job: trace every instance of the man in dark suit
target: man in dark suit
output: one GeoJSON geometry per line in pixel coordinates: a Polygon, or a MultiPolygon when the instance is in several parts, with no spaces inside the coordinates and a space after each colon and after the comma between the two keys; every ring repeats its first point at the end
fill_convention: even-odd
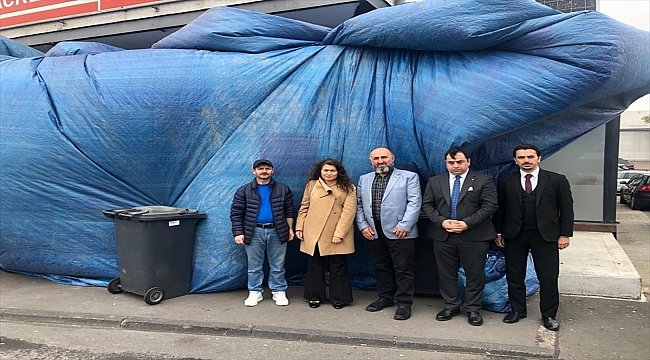
{"type": "Polygon", "coordinates": [[[494,225],[497,232],[496,244],[501,247],[505,247],[506,273],[508,286],[508,296],[513,310],[502,319],[506,323],[515,323],[527,316],[526,310],[525,281],[528,251],[532,252],[535,268],[540,284],[540,308],[544,325],[548,330],[559,331],[559,324],[556,319],[559,302],[558,280],[559,272],[559,251],[569,246],[570,238],[573,234],[573,224],[574,220],[573,201],[569,183],[564,175],[540,169],[539,164],[542,156],[540,148],[526,143],[515,148],[513,152],[514,161],[521,171],[503,177],[498,184],[498,209],[493,218],[494,225]]]}
{"type": "Polygon", "coordinates": [[[464,308],[468,317],[468,323],[478,327],[484,322],[480,313],[484,286],[484,270],[489,243],[496,234],[490,218],[497,208],[497,194],[493,181],[489,176],[470,170],[470,157],[464,149],[451,147],[445,155],[445,161],[448,172],[436,176],[429,179],[423,198],[422,210],[431,222],[428,228],[427,235],[434,240],[434,253],[437,264],[440,292],[444,300],[444,309],[437,314],[436,319],[440,321],[449,320],[460,313],[461,300],[458,289],[458,276],[459,266],[462,265],[465,271],[466,279],[464,308]]]}

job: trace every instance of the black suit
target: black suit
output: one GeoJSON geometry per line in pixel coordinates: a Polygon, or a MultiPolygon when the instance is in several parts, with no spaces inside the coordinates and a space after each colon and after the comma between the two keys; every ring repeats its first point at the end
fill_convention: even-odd
{"type": "Polygon", "coordinates": [[[493,218],[495,228],[505,241],[505,249],[509,300],[512,306],[512,310],[521,313],[526,314],[525,281],[528,250],[532,253],[536,272],[540,283],[540,309],[543,317],[555,317],[559,304],[558,278],[559,274],[559,254],[557,243],[559,236],[569,237],[573,236],[573,224],[574,220],[573,201],[569,183],[564,175],[540,169],[537,185],[532,194],[526,194],[522,188],[520,171],[503,177],[498,184],[498,197],[499,207],[493,218]],[[526,198],[530,198],[530,210],[528,214],[532,221],[529,226],[523,226],[526,209],[526,198]]]}
{"type": "Polygon", "coordinates": [[[434,252],[437,264],[441,294],[445,301],[445,308],[452,310],[458,309],[461,304],[461,300],[458,293],[458,275],[459,265],[463,266],[466,276],[465,311],[478,311],[481,307],[484,284],[484,270],[489,241],[495,237],[496,233],[490,218],[497,208],[497,197],[495,185],[490,177],[475,171],[469,170],[462,185],[457,206],[457,219],[463,221],[468,225],[468,229],[458,234],[447,232],[442,226],[443,221],[451,218],[451,205],[450,174],[446,173],[430,178],[426,187],[423,199],[422,209],[431,222],[428,228],[427,235],[434,240],[434,252]]]}

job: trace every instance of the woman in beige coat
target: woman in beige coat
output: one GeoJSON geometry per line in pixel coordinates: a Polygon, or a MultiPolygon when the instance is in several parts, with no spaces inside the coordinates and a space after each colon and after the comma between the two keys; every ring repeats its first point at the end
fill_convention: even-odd
{"type": "Polygon", "coordinates": [[[326,299],[325,276],[325,258],[329,259],[329,276],[330,300],[334,308],[340,309],[353,301],[351,284],[349,278],[347,263],[347,254],[354,253],[354,235],[353,226],[357,204],[356,189],[340,162],[333,159],[326,159],[317,162],[311,169],[308,183],[304,192],[296,223],[296,235],[301,241],[299,250],[309,255],[304,296],[309,302],[309,307],[316,308],[326,299]]]}

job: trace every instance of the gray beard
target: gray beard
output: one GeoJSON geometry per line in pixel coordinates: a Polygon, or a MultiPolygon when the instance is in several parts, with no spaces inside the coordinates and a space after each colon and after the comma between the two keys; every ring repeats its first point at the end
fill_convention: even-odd
{"type": "Polygon", "coordinates": [[[380,175],[384,175],[389,174],[392,169],[393,169],[394,165],[386,165],[388,166],[384,166],[375,168],[375,173],[380,175]]]}

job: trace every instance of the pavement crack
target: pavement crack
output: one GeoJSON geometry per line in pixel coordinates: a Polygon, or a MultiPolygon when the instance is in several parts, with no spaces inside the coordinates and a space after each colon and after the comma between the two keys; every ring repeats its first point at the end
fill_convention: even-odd
{"type": "Polygon", "coordinates": [[[119,326],[120,328],[123,327],[124,323],[127,321],[127,317],[123,318],[122,318],[119,323],[119,326]]]}

